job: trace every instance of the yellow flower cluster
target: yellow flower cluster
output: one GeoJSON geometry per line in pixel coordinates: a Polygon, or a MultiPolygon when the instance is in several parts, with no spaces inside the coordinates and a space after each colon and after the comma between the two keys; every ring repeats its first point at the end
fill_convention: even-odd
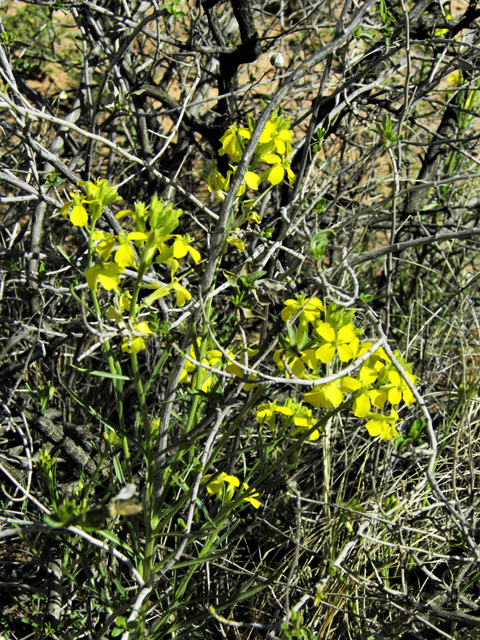
{"type": "MultiPolygon", "coordinates": [[[[183,211],[153,197],[148,207],[142,202],[135,203],[134,210],[122,210],[115,216],[118,220],[130,215],[134,223],[134,230],[113,234],[97,230],[95,226],[105,207],[121,199],[116,190],[105,180],[77,183],[85,187],[86,195],[75,192],[70,193],[71,199],[62,206],[61,214],[65,219],[70,210],[70,220],[74,226],[85,227],[89,232],[89,242],[90,260],[94,262],[84,273],[90,290],[96,292],[99,284],[108,291],[115,291],[116,296],[113,305],[107,313],[107,317],[114,320],[124,329],[123,312],[135,310],[130,319],[135,333],[143,333],[146,339],[152,332],[147,321],[138,321],[139,306],[136,299],[140,287],[136,287],[133,308],[131,294],[120,290],[120,275],[128,268],[137,269],[142,275],[154,263],[170,267],[170,284],[155,283],[148,286],[153,292],[142,301],[141,307],[149,307],[158,299],[175,292],[177,307],[182,307],[193,296],[174,276],[179,266],[179,260],[189,256],[198,264],[201,254],[192,246],[190,236],[173,235],[183,211]],[[137,265],[132,242],[136,247],[140,257],[137,265]]],[[[130,353],[136,353],[145,348],[145,339],[136,335],[133,339],[125,338],[122,349],[130,353]]]]}
{"type": "MultiPolygon", "coordinates": [[[[340,367],[362,356],[374,345],[370,341],[360,343],[359,332],[352,323],[353,312],[332,304],[326,310],[320,299],[301,296],[286,301],[281,316],[287,327],[288,337],[281,337],[282,348],[274,353],[273,359],[280,371],[286,370],[286,375],[313,381],[326,373],[324,365],[329,365],[328,373],[334,373],[333,365],[340,367]]],[[[334,381],[316,386],[310,391],[303,394],[304,401],[317,408],[332,409],[338,407],[348,397],[353,414],[357,417],[367,419],[366,427],[370,435],[388,440],[398,435],[395,424],[399,417],[395,408],[402,400],[409,407],[414,401],[414,395],[383,349],[379,349],[362,363],[356,377],[344,376],[334,381]],[[377,412],[372,409],[383,411],[387,402],[391,405],[390,416],[377,412]]],[[[291,405],[284,406],[260,405],[257,410],[257,421],[274,424],[276,411],[291,417],[291,405]]],[[[398,359],[404,367],[411,382],[415,384],[415,376],[408,372],[409,366],[397,355],[398,359]]]]}
{"type": "MultiPolygon", "coordinates": [[[[294,184],[295,176],[290,166],[291,162],[289,158],[292,152],[292,144],[293,134],[290,128],[290,120],[278,114],[277,109],[267,123],[258,143],[255,155],[237,193],[237,198],[243,196],[248,189],[255,191],[259,189],[261,183],[267,180],[272,186],[280,184],[287,176],[290,186],[294,184]],[[268,167],[258,171],[260,164],[268,167]]],[[[219,200],[223,202],[230,185],[231,179],[235,172],[243,154],[244,149],[255,128],[255,121],[249,114],[247,127],[234,124],[230,126],[220,139],[221,147],[218,153],[222,156],[227,155],[232,163],[225,177],[217,170],[213,170],[208,177],[208,188],[211,193],[215,192],[219,200]]],[[[246,221],[260,224],[259,214],[252,210],[254,205],[252,200],[247,200],[242,205],[242,217],[237,223],[238,227],[246,221]]],[[[243,252],[244,248],[243,242],[236,237],[235,232],[227,241],[243,252]]]]}

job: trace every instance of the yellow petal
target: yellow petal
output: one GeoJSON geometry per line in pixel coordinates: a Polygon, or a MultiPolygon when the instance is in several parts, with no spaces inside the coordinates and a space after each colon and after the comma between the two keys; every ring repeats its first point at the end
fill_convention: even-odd
{"type": "Polygon", "coordinates": [[[266,162],[268,164],[277,164],[281,163],[281,159],[278,155],[274,154],[266,154],[261,157],[262,161],[266,162]]]}
{"type": "Polygon", "coordinates": [[[249,171],[247,171],[244,178],[244,182],[246,183],[248,187],[254,190],[258,190],[261,180],[260,176],[259,176],[253,172],[249,171]]]}
{"type": "Polygon", "coordinates": [[[291,170],[290,166],[287,166],[286,168],[287,174],[289,181],[290,186],[294,186],[293,185],[295,181],[295,175],[293,171],[291,170]]]}
{"type": "Polygon", "coordinates": [[[148,321],[144,321],[135,325],[135,331],[140,332],[142,332],[148,334],[152,334],[152,330],[150,328],[148,321]]]}
{"type": "Polygon", "coordinates": [[[175,283],[173,287],[176,293],[176,301],[177,307],[183,307],[187,301],[191,300],[192,296],[188,290],[178,283],[175,283]]]}
{"type": "Polygon", "coordinates": [[[276,129],[276,125],[273,121],[268,121],[262,134],[259,140],[261,144],[271,141],[276,129]]]}
{"type": "Polygon", "coordinates": [[[287,407],[277,406],[276,405],[275,410],[277,413],[281,413],[285,415],[293,415],[293,413],[291,409],[287,407]]]}
{"type": "Polygon", "coordinates": [[[185,242],[185,238],[179,236],[175,241],[173,245],[173,254],[175,258],[182,258],[186,256],[188,251],[188,242],[185,242]]]}
{"type": "Polygon", "coordinates": [[[388,377],[391,383],[397,387],[401,386],[402,382],[402,378],[401,377],[397,371],[391,371],[388,373],[388,377]]]}
{"type": "Polygon", "coordinates": [[[398,404],[401,400],[402,399],[402,395],[398,388],[394,387],[394,388],[390,389],[388,393],[388,399],[391,404],[394,405],[398,404]]]}
{"type": "Polygon", "coordinates": [[[329,323],[320,323],[316,328],[317,333],[323,338],[326,342],[331,343],[335,340],[335,331],[329,323]]]}
{"type": "Polygon", "coordinates": [[[352,325],[347,325],[340,328],[338,332],[338,341],[345,343],[349,343],[355,339],[356,335],[352,325]]]}
{"type": "Polygon", "coordinates": [[[197,265],[201,258],[201,254],[193,247],[189,246],[188,250],[190,255],[197,265]]]}
{"type": "Polygon", "coordinates": [[[223,473],[222,476],[223,476],[223,480],[236,487],[240,487],[240,483],[239,479],[234,476],[223,473]]]}
{"type": "Polygon", "coordinates": [[[332,361],[334,357],[335,353],[335,349],[333,345],[328,342],[317,349],[316,354],[318,358],[322,361],[322,363],[326,364],[332,361]]]}
{"type": "Polygon", "coordinates": [[[136,241],[147,240],[149,236],[150,235],[142,232],[129,232],[127,236],[127,240],[130,241],[136,241]]]}
{"type": "Polygon", "coordinates": [[[403,391],[403,399],[407,406],[411,406],[415,401],[415,398],[413,394],[409,388],[405,388],[403,391]]]}
{"type": "Polygon", "coordinates": [[[70,217],[70,220],[74,226],[82,227],[88,225],[88,214],[84,207],[79,205],[73,207],[70,217]]]}
{"type": "Polygon", "coordinates": [[[135,354],[146,348],[145,342],[144,342],[143,338],[139,337],[134,337],[131,342],[129,347],[128,341],[128,337],[125,337],[122,346],[122,351],[124,352],[131,353],[135,354]]]}
{"type": "Polygon", "coordinates": [[[359,374],[359,378],[363,384],[367,386],[374,383],[378,376],[378,372],[374,369],[367,366],[363,366],[360,370],[359,374]]]}
{"type": "Polygon", "coordinates": [[[358,380],[349,376],[344,376],[341,381],[341,390],[346,393],[351,393],[356,391],[360,389],[362,385],[358,380]]]}
{"type": "Polygon", "coordinates": [[[66,201],[62,206],[60,210],[60,212],[63,218],[65,219],[72,204],[72,202],[70,201],[66,201]]]}
{"type": "Polygon", "coordinates": [[[244,241],[236,236],[230,236],[227,240],[228,243],[234,246],[238,249],[243,252],[245,249],[245,245],[244,241]]]}
{"type": "Polygon", "coordinates": [[[123,268],[114,263],[108,263],[106,266],[96,265],[85,271],[85,276],[90,289],[96,291],[98,282],[99,281],[106,290],[111,290],[120,284],[120,279],[118,275],[119,273],[123,273],[123,268]]]}
{"type": "Polygon", "coordinates": [[[362,418],[367,416],[370,411],[371,407],[371,403],[369,398],[366,393],[362,393],[353,403],[352,411],[355,416],[362,418]]]}
{"type": "Polygon", "coordinates": [[[281,165],[274,165],[268,172],[268,179],[272,185],[276,185],[280,184],[283,180],[285,171],[281,165]]]}
{"type": "Polygon", "coordinates": [[[337,348],[338,350],[338,355],[341,361],[343,362],[347,362],[352,359],[354,355],[353,352],[352,348],[348,345],[344,344],[339,344],[337,348]]]}
{"type": "Polygon", "coordinates": [[[310,404],[315,407],[320,407],[325,406],[325,394],[320,390],[308,392],[304,394],[304,400],[310,404]]]}
{"type": "Polygon", "coordinates": [[[302,359],[310,368],[314,369],[316,368],[318,363],[318,359],[316,355],[316,350],[312,349],[307,349],[309,350],[305,350],[302,354],[302,359]]]}
{"type": "Polygon", "coordinates": [[[135,266],[135,261],[134,252],[132,248],[129,244],[121,244],[117,250],[115,256],[115,262],[122,267],[130,267],[135,266]]]}
{"type": "Polygon", "coordinates": [[[373,437],[380,436],[380,440],[389,440],[394,437],[398,436],[398,432],[393,421],[389,421],[382,416],[377,419],[373,419],[366,423],[366,427],[369,433],[373,437]]]}
{"type": "Polygon", "coordinates": [[[373,389],[368,391],[368,394],[373,405],[383,411],[383,409],[388,397],[386,391],[373,389]]]}

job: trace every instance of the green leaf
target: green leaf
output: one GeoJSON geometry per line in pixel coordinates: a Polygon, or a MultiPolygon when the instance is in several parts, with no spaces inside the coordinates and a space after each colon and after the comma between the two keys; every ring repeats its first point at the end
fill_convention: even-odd
{"type": "Polygon", "coordinates": [[[243,306],[240,307],[246,319],[258,319],[265,320],[265,316],[258,311],[255,311],[247,307],[243,306]]]}
{"type": "Polygon", "coordinates": [[[105,372],[98,371],[94,370],[94,371],[83,370],[91,375],[104,378],[121,380],[129,382],[133,381],[131,380],[133,379],[127,376],[105,372]]]}
{"type": "Polygon", "coordinates": [[[360,39],[367,40],[371,41],[375,39],[375,34],[372,33],[368,31],[363,30],[360,26],[353,33],[353,37],[357,39],[360,39]]]}
{"type": "Polygon", "coordinates": [[[316,260],[320,259],[322,255],[323,256],[328,245],[336,236],[335,232],[332,230],[327,230],[315,234],[311,240],[310,246],[312,254],[316,260]]]}
{"type": "Polygon", "coordinates": [[[223,273],[228,283],[232,286],[237,286],[238,281],[239,277],[233,273],[223,270],[223,273]]]}
{"type": "Polygon", "coordinates": [[[288,323],[287,322],[286,327],[287,332],[290,342],[291,345],[295,344],[296,338],[297,340],[297,328],[293,325],[292,325],[288,323]]]}
{"type": "Polygon", "coordinates": [[[259,270],[254,272],[253,272],[248,276],[249,283],[253,285],[255,281],[262,277],[262,276],[267,274],[267,272],[263,270],[259,270]]]}
{"type": "Polygon", "coordinates": [[[415,420],[409,432],[409,436],[412,440],[416,440],[419,436],[422,431],[425,427],[426,426],[426,422],[424,418],[420,418],[415,420]]]}

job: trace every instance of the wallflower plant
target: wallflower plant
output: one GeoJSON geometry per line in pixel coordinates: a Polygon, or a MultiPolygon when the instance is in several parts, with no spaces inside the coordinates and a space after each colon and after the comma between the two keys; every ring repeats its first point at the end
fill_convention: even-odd
{"type": "MultiPolygon", "coordinates": [[[[120,287],[121,277],[127,267],[138,271],[138,276],[132,296],[132,302],[129,308],[129,319],[135,323],[142,308],[151,306],[159,299],[172,293],[176,294],[177,306],[184,306],[191,298],[191,294],[174,276],[179,266],[179,260],[190,257],[196,265],[201,257],[197,249],[191,244],[192,240],[188,235],[184,236],[172,233],[177,227],[182,211],[153,197],[148,207],[142,202],[135,203],[134,209],[121,210],[116,216],[118,221],[129,216],[133,221],[135,229],[114,234],[98,230],[95,226],[102,212],[104,207],[120,200],[116,189],[111,188],[105,179],[94,182],[79,182],[79,186],[85,186],[86,196],[73,191],[71,199],[61,207],[61,214],[65,219],[71,209],[70,218],[73,225],[85,227],[89,233],[89,265],[85,274],[89,288],[97,293],[99,284],[108,291],[114,291],[116,296],[120,296],[124,293],[120,287]],[[137,304],[142,284],[142,277],[153,263],[170,267],[171,282],[167,284],[156,284],[146,285],[155,290],[140,305],[137,304]],[[134,245],[138,253],[138,263],[135,256],[134,245]]],[[[142,321],[136,325],[143,327],[141,331],[148,335],[146,322],[142,321]]],[[[142,349],[145,348],[145,342],[137,339],[135,343],[137,347],[143,344],[142,349]]]]}
{"type": "MultiPolygon", "coordinates": [[[[269,119],[261,136],[253,159],[244,177],[243,182],[237,194],[240,199],[248,190],[257,191],[263,182],[268,181],[272,187],[279,184],[287,178],[290,186],[294,184],[295,176],[290,167],[291,162],[289,158],[292,152],[292,144],[293,134],[290,128],[290,119],[280,116],[277,109],[269,119]],[[261,165],[268,166],[261,170],[261,165]]],[[[223,201],[230,184],[231,176],[236,172],[236,166],[240,161],[245,147],[255,127],[255,120],[250,113],[248,119],[248,126],[230,125],[220,139],[221,146],[218,152],[219,156],[228,156],[232,163],[225,177],[216,169],[210,172],[208,179],[208,188],[211,193],[215,192],[219,200],[223,201]]],[[[252,222],[260,222],[254,216],[254,212],[250,212],[245,218],[252,222]]]]}
{"type": "MultiPolygon", "coordinates": [[[[171,364],[175,337],[170,335],[167,322],[160,323],[154,309],[165,299],[180,309],[192,301],[190,266],[200,264],[201,254],[192,235],[177,232],[184,211],[153,196],[148,204],[140,201],[114,215],[121,227],[108,231],[96,225],[104,210],[120,200],[117,190],[105,180],[78,183],[86,193],[73,191],[60,214],[88,233],[88,263],[84,274],[93,302],[92,317],[102,330],[95,330],[106,356],[115,400],[116,411],[105,429],[105,448],[115,450],[114,471],[119,479],[132,483],[140,460],[145,461],[142,495],[142,547],[138,554],[142,580],[147,582],[163,561],[154,550],[165,530],[181,541],[187,526],[179,512],[193,513],[202,545],[199,555],[213,553],[223,527],[236,525],[235,510],[242,506],[259,510],[261,484],[284,459],[294,469],[305,443],[321,456],[333,416],[351,411],[351,420],[362,421],[369,436],[388,441],[398,436],[399,413],[415,401],[409,384],[417,382],[408,364],[397,358],[408,373],[407,383],[382,348],[371,354],[373,343],[364,339],[355,321],[355,310],[327,303],[315,294],[284,295],[285,286],[268,278],[266,268],[228,266],[230,272],[217,266],[216,275],[224,275],[234,296],[229,298],[238,313],[250,296],[263,305],[259,283],[273,287],[272,303],[282,302],[278,322],[282,327],[269,354],[256,349],[236,318],[220,327],[212,311],[214,303],[206,298],[203,326],[193,304],[188,322],[178,323],[178,333],[187,336],[175,366],[171,364]],[[154,340],[164,348],[155,367],[166,383],[155,388],[155,400],[149,405],[150,372],[144,373],[138,358],[154,340]],[[124,403],[124,380],[136,391],[133,425],[124,403]],[[263,373],[285,382],[286,393],[276,398],[263,373]],[[169,433],[165,432],[164,421],[155,414],[158,406],[176,417],[169,433]],[[261,445],[256,449],[248,442],[253,432],[261,445]],[[228,412],[233,405],[242,407],[231,420],[228,412]],[[250,485],[239,478],[257,478],[250,485]],[[117,344],[106,337],[117,336],[117,344]],[[170,397],[170,385],[177,385],[170,397]]],[[[293,135],[289,120],[275,111],[267,123],[237,195],[237,215],[222,235],[223,256],[229,247],[245,252],[245,223],[261,225],[252,193],[264,188],[263,193],[286,180],[291,186],[296,178],[290,167],[293,135]]],[[[220,138],[219,156],[228,156],[231,165],[225,176],[215,169],[208,177],[208,190],[223,200],[256,124],[251,115],[246,126],[231,125],[220,138]]],[[[230,248],[229,262],[237,256],[230,248]]]]}
{"type": "MultiPolygon", "coordinates": [[[[281,317],[285,323],[288,336],[279,336],[283,347],[274,353],[273,360],[281,373],[287,367],[297,378],[311,380],[328,375],[361,357],[374,345],[371,341],[360,342],[361,333],[353,324],[354,311],[331,304],[326,309],[319,299],[300,296],[285,301],[281,317]]],[[[335,409],[347,400],[354,417],[367,419],[366,428],[370,435],[388,440],[398,435],[395,424],[399,417],[396,407],[403,401],[407,407],[414,403],[414,397],[410,388],[391,362],[383,349],[379,349],[359,366],[356,376],[350,375],[341,376],[332,381],[320,384],[303,393],[304,401],[316,408],[326,411],[335,409]],[[372,412],[372,407],[383,412],[387,403],[391,406],[390,415],[372,412]]],[[[288,413],[286,408],[270,404],[257,407],[257,418],[258,422],[268,421],[272,426],[275,422],[275,413],[288,413]]],[[[410,366],[397,357],[405,368],[410,381],[415,385],[416,377],[409,372],[410,366]]]]}

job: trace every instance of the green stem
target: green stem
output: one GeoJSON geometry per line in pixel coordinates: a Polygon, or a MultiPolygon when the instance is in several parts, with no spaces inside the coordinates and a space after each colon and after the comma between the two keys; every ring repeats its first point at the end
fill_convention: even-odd
{"type": "MultiPolygon", "coordinates": [[[[123,394],[123,381],[120,377],[116,377],[112,379],[118,417],[119,427],[123,434],[126,432],[124,415],[123,394]]],[[[110,372],[115,376],[123,376],[120,362],[117,361],[113,353],[108,340],[104,342],[105,352],[107,356],[110,372]]],[[[132,473],[130,461],[130,452],[126,436],[122,435],[122,444],[126,462],[126,475],[130,483],[132,480],[132,473]]],[[[101,318],[101,312],[96,292],[92,291],[92,298],[97,317],[101,318]]]]}
{"type": "Polygon", "coordinates": [[[147,270],[147,265],[141,261],[139,266],[138,271],[131,302],[130,307],[129,317],[132,322],[134,321],[137,315],[138,311],[138,297],[142,284],[143,277],[147,270]]]}
{"type": "Polygon", "coordinates": [[[154,462],[155,460],[152,439],[150,420],[148,415],[146,397],[141,379],[137,355],[136,353],[131,353],[131,360],[134,377],[134,384],[139,402],[141,419],[144,437],[144,445],[147,457],[147,471],[146,486],[143,498],[143,504],[146,542],[145,547],[145,555],[143,569],[143,577],[146,582],[150,577],[153,563],[155,540],[155,536],[153,532],[153,516],[154,462]]]}

